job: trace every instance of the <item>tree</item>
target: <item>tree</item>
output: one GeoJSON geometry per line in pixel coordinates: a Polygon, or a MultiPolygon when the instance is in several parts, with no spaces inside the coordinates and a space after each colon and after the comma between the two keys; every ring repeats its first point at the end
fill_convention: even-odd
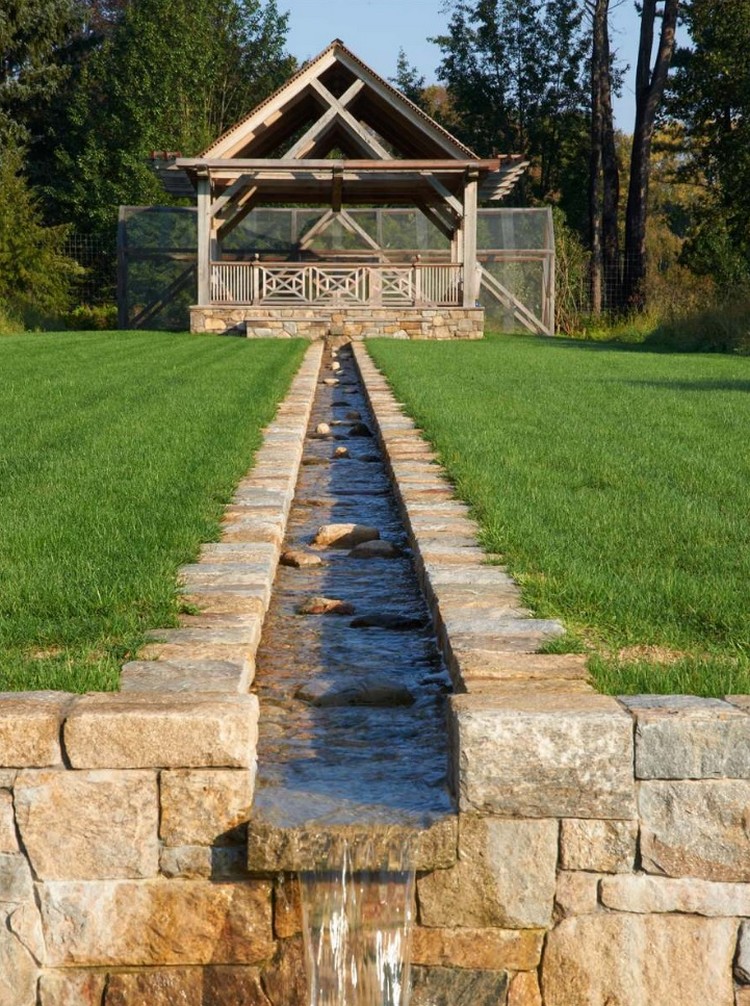
{"type": "Polygon", "coordinates": [[[119,22],[83,67],[76,91],[71,95],[62,128],[58,132],[50,202],[55,202],[64,219],[73,220],[80,230],[111,231],[120,203],[143,204],[166,200],[160,185],[148,162],[151,150],[178,150],[187,156],[199,152],[282,82],[294,68],[294,61],[284,51],[288,17],[279,13],[275,0],[131,0],[119,22]]]}
{"type": "Polygon", "coordinates": [[[750,49],[750,0],[734,0],[731,4],[697,0],[685,0],[682,16],[692,41],[691,48],[679,48],[675,56],[675,72],[671,82],[668,106],[670,116],[681,128],[687,155],[681,164],[681,177],[703,186],[703,200],[688,230],[684,257],[697,271],[713,273],[724,288],[747,280],[750,273],[750,76],[747,68],[750,49]]]}
{"type": "Polygon", "coordinates": [[[531,182],[534,196],[572,205],[580,201],[580,189],[585,187],[585,172],[581,168],[586,139],[586,90],[584,75],[588,41],[582,23],[583,11],[576,0],[454,0],[447,33],[432,40],[440,46],[443,58],[437,73],[447,87],[459,137],[483,156],[497,151],[526,153],[533,159],[531,182]]]}
{"type": "Polygon", "coordinates": [[[55,61],[57,48],[81,25],[80,10],[75,0],[4,0],[0,14],[0,145],[7,143],[26,143],[30,137],[27,120],[33,110],[48,101],[64,78],[65,70],[55,61]]]}
{"type": "Polygon", "coordinates": [[[659,41],[653,65],[652,60],[657,12],[657,0],[643,0],[635,86],[636,110],[630,169],[630,177],[625,228],[625,268],[623,284],[623,299],[627,306],[638,309],[644,306],[646,269],[646,236],[651,150],[656,120],[666,86],[669,67],[674,49],[677,20],[680,0],[665,0],[659,41]]]}
{"type": "Polygon", "coordinates": [[[422,108],[422,100],[425,87],[425,76],[420,74],[416,67],[410,64],[404,49],[400,48],[398,53],[396,74],[393,78],[389,78],[390,82],[410,100],[422,108]]]}
{"type": "Polygon", "coordinates": [[[76,263],[64,255],[62,248],[67,228],[44,227],[37,201],[22,174],[23,158],[20,150],[7,143],[0,152],[0,313],[20,322],[35,325],[66,310],[70,305],[73,283],[82,272],[76,263]]]}

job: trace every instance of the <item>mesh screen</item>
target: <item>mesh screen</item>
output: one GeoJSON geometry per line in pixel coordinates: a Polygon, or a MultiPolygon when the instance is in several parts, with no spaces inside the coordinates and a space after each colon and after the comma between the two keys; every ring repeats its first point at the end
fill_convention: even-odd
{"type": "MultiPolygon", "coordinates": [[[[130,327],[186,329],[189,325],[189,307],[197,301],[196,269],[197,219],[195,207],[122,207],[120,213],[120,289],[130,327]]],[[[554,248],[551,214],[548,209],[512,209],[480,209],[478,217],[478,258],[500,286],[483,283],[480,299],[493,329],[512,332],[520,327],[509,297],[517,299],[533,315],[541,319],[545,308],[545,261],[549,261],[554,248]]],[[[368,261],[376,252],[364,238],[336,218],[312,237],[308,235],[328,210],[317,208],[256,208],[221,242],[224,259],[293,259],[340,254],[368,261]]],[[[348,213],[357,226],[394,261],[410,261],[415,254],[427,254],[446,260],[451,246],[446,236],[417,209],[349,209],[348,213]]]]}

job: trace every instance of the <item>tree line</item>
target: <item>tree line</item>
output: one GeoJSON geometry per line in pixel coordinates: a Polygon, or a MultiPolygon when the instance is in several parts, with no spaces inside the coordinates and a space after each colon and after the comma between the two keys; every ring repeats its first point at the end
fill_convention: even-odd
{"type": "MultiPolygon", "coordinates": [[[[641,311],[661,275],[681,279],[680,288],[722,293],[750,285],[750,76],[746,68],[750,39],[750,0],[641,0],[637,66],[623,66],[612,39],[611,8],[628,0],[447,0],[448,28],[434,39],[441,53],[436,84],[428,85],[401,52],[394,83],[483,157],[500,151],[526,153],[532,167],[513,197],[516,204],[554,204],[562,262],[576,260],[584,273],[592,310],[641,311]],[[636,91],[636,114],[631,130],[615,130],[612,99],[626,83],[636,91]]],[[[168,200],[149,164],[150,151],[167,149],[194,155],[284,81],[297,66],[287,49],[288,16],[276,0],[6,0],[0,13],[0,313],[29,321],[59,312],[70,298],[78,267],[61,252],[67,229],[113,241],[118,205],[163,203],[168,200]]]]}

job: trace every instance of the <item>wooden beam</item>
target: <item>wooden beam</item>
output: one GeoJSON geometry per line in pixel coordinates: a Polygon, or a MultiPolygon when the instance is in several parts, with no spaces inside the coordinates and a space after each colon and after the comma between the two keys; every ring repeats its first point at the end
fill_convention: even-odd
{"type": "Polygon", "coordinates": [[[417,199],[416,204],[425,217],[439,229],[441,233],[451,241],[453,240],[456,229],[455,221],[448,221],[444,215],[435,207],[431,206],[423,201],[417,199]]]}
{"type": "MultiPolygon", "coordinates": [[[[283,156],[282,160],[290,160],[303,159],[306,152],[312,149],[336,119],[338,115],[337,109],[331,106],[283,156]]],[[[356,80],[339,99],[340,104],[346,107],[362,89],[364,85],[361,80],[356,80]]]]}
{"type": "Polygon", "coordinates": [[[208,171],[197,176],[197,234],[198,306],[209,306],[211,302],[210,291],[210,259],[211,237],[211,180],[208,171]]]}
{"type": "Polygon", "coordinates": [[[328,209],[315,223],[299,242],[299,246],[300,250],[307,250],[312,240],[326,229],[335,217],[333,209],[328,209]]]}
{"type": "Polygon", "coordinates": [[[464,214],[464,207],[458,199],[450,193],[450,192],[436,176],[431,171],[422,171],[422,177],[426,178],[431,186],[451,208],[457,215],[460,219],[464,214]]]}
{"type": "Polygon", "coordinates": [[[216,237],[219,242],[223,241],[246,217],[258,202],[260,193],[257,187],[248,192],[242,199],[241,203],[238,202],[235,212],[221,224],[216,233],[216,237]]]}
{"type": "Polygon", "coordinates": [[[331,206],[334,213],[340,213],[342,206],[343,184],[343,170],[339,167],[334,167],[332,175],[331,206]]]}
{"type": "Polygon", "coordinates": [[[211,215],[214,216],[220,213],[233,201],[240,196],[245,188],[252,185],[254,180],[254,176],[247,173],[242,173],[238,177],[223,193],[212,201],[211,210],[211,215]]]}
{"type": "MultiPolygon", "coordinates": [[[[428,159],[396,159],[389,156],[385,159],[376,158],[346,158],[342,160],[345,170],[364,171],[370,170],[404,172],[433,172],[437,174],[464,174],[467,170],[476,169],[481,173],[499,170],[501,159],[452,160],[428,159]]],[[[213,177],[220,177],[223,172],[238,174],[244,171],[252,171],[280,169],[291,172],[330,168],[332,161],[328,159],[310,159],[291,161],[278,158],[180,158],[175,161],[176,168],[192,170],[211,169],[213,177]]]]}
{"type": "Polygon", "coordinates": [[[367,132],[342,103],[317,79],[313,79],[310,83],[313,90],[323,98],[336,113],[336,117],[340,124],[352,135],[355,140],[360,142],[363,150],[375,158],[388,161],[392,159],[392,155],[379,142],[374,136],[367,132]]]}
{"type": "Polygon", "coordinates": [[[350,232],[361,237],[364,242],[383,257],[383,249],[362,227],[347,211],[342,210],[339,215],[342,223],[350,232]]]}
{"type": "Polygon", "coordinates": [[[477,273],[477,220],[478,198],[478,172],[467,172],[464,190],[463,251],[464,277],[463,307],[474,307],[478,298],[479,288],[477,273]]]}

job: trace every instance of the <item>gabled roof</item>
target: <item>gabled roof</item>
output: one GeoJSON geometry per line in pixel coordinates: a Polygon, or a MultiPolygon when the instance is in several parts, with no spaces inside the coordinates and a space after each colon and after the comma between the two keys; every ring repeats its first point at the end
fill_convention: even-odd
{"type": "Polygon", "coordinates": [[[249,159],[291,156],[295,159],[322,158],[336,148],[348,157],[478,160],[477,155],[437,123],[350,51],[341,40],[336,39],[316,57],[301,67],[286,83],[199,155],[200,160],[231,159],[249,159]],[[295,144],[309,133],[310,149],[295,150],[295,144]]]}

